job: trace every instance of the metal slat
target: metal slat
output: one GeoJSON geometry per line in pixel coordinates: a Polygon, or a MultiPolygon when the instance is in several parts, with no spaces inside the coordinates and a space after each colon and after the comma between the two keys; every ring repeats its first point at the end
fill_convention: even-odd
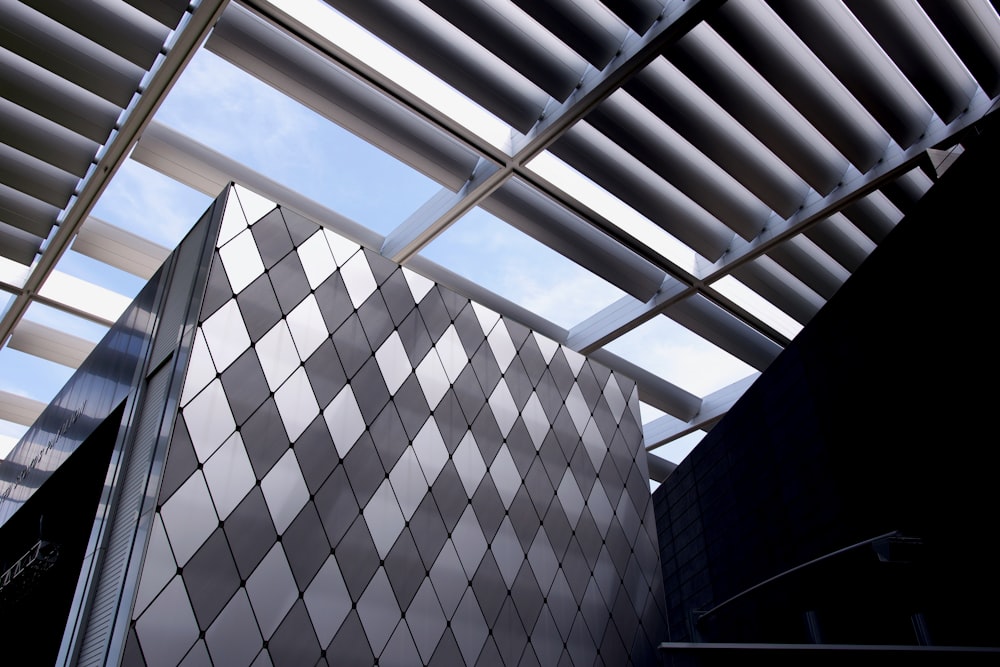
{"type": "Polygon", "coordinates": [[[921,6],[990,98],[1000,94],[1000,20],[995,9],[984,0],[952,0],[945,2],[938,0],[919,0],[921,6]]]}
{"type": "Polygon", "coordinates": [[[5,185],[59,209],[64,207],[73,193],[79,178],[67,172],[4,144],[0,144],[0,179],[5,185]]]}
{"type": "MultiPolygon", "coordinates": [[[[708,95],[815,190],[825,195],[834,190],[850,163],[818,129],[784,98],[726,42],[709,26],[701,24],[664,53],[670,63],[678,68],[691,82],[708,95]]],[[[643,83],[647,80],[644,73],[636,80],[643,83]]]]}
{"type": "Polygon", "coordinates": [[[178,25],[189,5],[189,0],[125,0],[128,4],[132,6],[166,26],[172,29],[178,25]]]}
{"type": "Polygon", "coordinates": [[[762,371],[780,354],[782,347],[728,312],[699,294],[694,294],[668,307],[663,314],[718,347],[758,370],[762,371]]]}
{"type": "Polygon", "coordinates": [[[879,43],[888,55],[944,122],[952,122],[966,107],[976,91],[977,83],[918,5],[893,2],[865,0],[847,0],[846,4],[879,43]]]}
{"type": "Polygon", "coordinates": [[[617,22],[601,22],[598,16],[597,7],[587,7],[578,1],[570,0],[549,0],[543,3],[536,0],[513,0],[513,4],[519,7],[578,53],[597,69],[603,69],[612,59],[628,34],[628,30],[617,22]]]}
{"type": "Polygon", "coordinates": [[[516,228],[640,300],[646,301],[658,290],[665,276],[664,272],[555,202],[516,179],[507,182],[481,203],[481,207],[516,228]]]}
{"type": "Polygon", "coordinates": [[[121,109],[109,102],[76,86],[43,68],[5,49],[0,48],[0,87],[3,97],[97,143],[104,143],[114,126],[121,109]]]}
{"type": "Polygon", "coordinates": [[[19,0],[23,3],[48,16],[69,28],[145,70],[152,66],[169,34],[169,30],[165,26],[119,0],[83,3],[78,0],[19,0]]]}
{"type": "Polygon", "coordinates": [[[97,344],[93,342],[33,321],[22,319],[12,333],[8,343],[9,347],[71,368],[78,368],[97,344]]]}
{"type": "Polygon", "coordinates": [[[534,25],[529,15],[516,16],[514,8],[504,8],[500,3],[458,2],[451,0],[421,0],[425,4],[557,100],[564,101],[580,82],[587,63],[540,26],[534,25]]]}
{"type": "Polygon", "coordinates": [[[932,115],[931,109],[868,33],[863,28],[843,4],[810,0],[768,0],[769,4],[809,47],[840,81],[864,106],[898,144],[905,148],[911,146],[923,133],[932,115]]]}
{"type": "Polygon", "coordinates": [[[626,91],[701,152],[711,159],[757,197],[781,215],[790,216],[804,199],[809,189],[807,183],[703,91],[696,86],[664,58],[658,58],[625,85],[626,91]]]}
{"type": "Polygon", "coordinates": [[[4,222],[35,236],[47,238],[51,229],[59,213],[59,208],[44,203],[0,182],[0,221],[4,222]]]}
{"type": "Polygon", "coordinates": [[[539,90],[476,42],[429,9],[416,3],[403,4],[385,0],[370,0],[361,4],[350,0],[325,0],[332,6],[521,132],[527,132],[540,117],[548,98],[539,90]]]}
{"type": "Polygon", "coordinates": [[[0,389],[0,419],[24,426],[31,426],[39,417],[47,404],[38,400],[16,394],[0,389]]]}
{"type": "Polygon", "coordinates": [[[861,104],[803,43],[798,36],[761,1],[746,0],[741,2],[727,3],[709,19],[710,24],[759,72],[861,172],[869,170],[883,154],[891,138],[861,104]]]}
{"type": "Polygon", "coordinates": [[[849,273],[853,273],[867,257],[875,247],[874,242],[859,230],[842,214],[838,212],[817,223],[804,232],[805,236],[815,243],[826,253],[846,269],[849,273]]]}
{"type": "Polygon", "coordinates": [[[660,121],[658,117],[624,91],[618,90],[586,117],[588,122],[696,203],[746,239],[752,239],[760,232],[771,213],[771,209],[752,194],[724,170],[690,144],[682,135],[660,121]]]}
{"type": "Polygon", "coordinates": [[[633,30],[640,34],[644,33],[662,13],[664,3],[660,0],[601,0],[605,5],[633,30]]]}
{"type": "Polygon", "coordinates": [[[136,90],[145,70],[107,50],[46,15],[19,3],[5,3],[0,11],[0,45],[43,67],[69,81],[120,107],[126,106],[136,90]]]}
{"type": "Polygon", "coordinates": [[[828,256],[807,237],[800,235],[790,239],[771,250],[766,255],[819,295],[825,300],[829,300],[849,276],[849,272],[841,265],[828,256]]]}
{"type": "Polygon", "coordinates": [[[734,269],[732,275],[788,316],[803,325],[812,318],[825,302],[821,297],[804,285],[770,258],[761,256],[734,269]]]}
{"type": "Polygon", "coordinates": [[[316,52],[237,5],[229,5],[206,43],[206,48],[273,86],[317,112],[386,151],[443,185],[456,189],[467,179],[477,164],[478,156],[459,142],[417,115],[369,87],[316,52]]]}
{"type": "Polygon", "coordinates": [[[880,243],[894,227],[901,217],[898,212],[881,192],[873,192],[867,196],[852,203],[843,209],[843,214],[865,234],[876,243],[880,243]]]}
{"type": "Polygon", "coordinates": [[[61,126],[5,99],[0,98],[0,142],[79,177],[83,177],[94,160],[99,144],[68,130],[61,126]]]}
{"type": "Polygon", "coordinates": [[[713,261],[721,257],[732,241],[734,233],[718,220],[586,122],[579,122],[550,147],[549,151],[610,192],[703,256],[713,261]]]}
{"type": "Polygon", "coordinates": [[[93,217],[88,217],[75,237],[71,247],[74,251],[146,279],[150,278],[169,256],[170,250],[126,230],[93,217]]]}
{"type": "Polygon", "coordinates": [[[0,221],[0,256],[4,257],[20,264],[27,266],[31,265],[35,256],[40,250],[43,239],[0,221]]]}

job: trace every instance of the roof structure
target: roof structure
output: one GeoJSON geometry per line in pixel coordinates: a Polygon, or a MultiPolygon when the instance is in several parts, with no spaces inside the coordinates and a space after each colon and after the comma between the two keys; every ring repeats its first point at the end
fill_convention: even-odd
{"type": "MultiPolygon", "coordinates": [[[[124,196],[112,183],[133,164],[155,172],[180,189],[212,197],[234,180],[637,380],[644,409],[646,447],[676,461],[670,445],[695,442],[717,421],[933,184],[1000,97],[1000,15],[988,0],[348,0],[97,0],[17,0],[0,6],[0,289],[7,298],[0,321],[0,421],[9,440],[29,426],[50,397],[17,390],[21,355],[72,370],[131,298],[129,280],[94,281],[103,268],[142,282],[170,251],[142,225],[101,220],[97,213],[108,198],[124,196]],[[377,224],[336,208],[296,182],[284,182],[239,156],[239,136],[208,142],[163,116],[177,91],[217,85],[212,80],[183,83],[203,52],[307,110],[321,123],[353,135],[432,187],[405,215],[377,224]],[[513,228],[551,256],[603,285],[557,321],[535,301],[510,298],[476,276],[510,270],[501,260],[512,250],[490,244],[493,223],[513,228]],[[464,219],[478,249],[476,274],[456,270],[431,249],[464,219]],[[670,354],[690,356],[672,364],[645,363],[654,341],[674,335],[687,337],[670,354]],[[677,374],[687,367],[712,378],[715,363],[734,371],[722,381],[696,382],[677,374]]],[[[268,120],[268,109],[232,108],[228,114],[256,113],[268,120]]],[[[310,157],[309,168],[326,175],[324,160],[310,157]]],[[[378,191],[391,195],[395,184],[388,175],[378,191]]],[[[281,159],[297,159],[291,142],[281,159]]]]}

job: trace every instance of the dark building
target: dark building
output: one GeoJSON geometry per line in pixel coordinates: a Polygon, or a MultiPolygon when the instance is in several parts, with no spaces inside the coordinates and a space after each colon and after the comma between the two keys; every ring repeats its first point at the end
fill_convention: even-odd
{"type": "Polygon", "coordinates": [[[742,664],[762,648],[780,664],[915,661],[919,664],[993,664],[1000,656],[1000,614],[992,603],[1000,589],[992,532],[1000,497],[992,478],[998,457],[987,436],[992,398],[976,378],[996,358],[986,305],[994,299],[989,263],[966,263],[957,237],[942,232],[944,227],[967,225],[989,248],[997,234],[991,215],[999,140],[995,120],[980,125],[964,154],[894,231],[654,494],[669,620],[668,664],[742,664]],[[939,288],[927,285],[948,275],[974,287],[933,318],[928,308],[939,288]],[[803,655],[805,644],[823,645],[803,655]],[[856,645],[848,658],[843,645],[856,645]]]}

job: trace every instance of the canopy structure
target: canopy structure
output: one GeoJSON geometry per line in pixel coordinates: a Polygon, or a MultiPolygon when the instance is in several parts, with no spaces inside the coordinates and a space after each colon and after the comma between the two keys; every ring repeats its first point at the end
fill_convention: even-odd
{"type": "MultiPolygon", "coordinates": [[[[715,423],[920,199],[997,104],[1000,93],[1000,14],[988,0],[326,0],[99,0],[17,0],[0,6],[0,284],[5,300],[0,323],[0,436],[12,446],[184,232],[167,233],[173,205],[201,206],[233,180],[637,380],[647,448],[668,460],[650,469],[662,477],[715,423]],[[253,115],[281,142],[261,161],[241,153],[240,119],[253,115]],[[161,199],[140,201],[136,173],[159,184],[161,199]],[[196,122],[212,113],[233,121],[209,133],[196,122]],[[266,92],[268,104],[240,105],[250,85],[266,92]],[[348,138],[331,151],[314,150],[328,131],[348,138]],[[353,201],[397,207],[368,216],[353,201]],[[373,155],[400,171],[365,171],[373,155]],[[286,106],[306,115],[290,122],[282,113],[286,106]]],[[[941,234],[955,234],[966,221],[942,220],[941,234]]]]}

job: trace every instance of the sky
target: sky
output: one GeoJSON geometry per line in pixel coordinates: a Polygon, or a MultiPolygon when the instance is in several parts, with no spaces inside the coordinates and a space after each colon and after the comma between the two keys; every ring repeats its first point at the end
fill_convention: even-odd
{"type": "MultiPolygon", "coordinates": [[[[385,236],[441,188],[437,183],[203,49],[197,53],[154,117],[161,122],[385,236]]],[[[624,296],[620,290],[479,208],[472,210],[423,249],[422,255],[567,329],[624,296]]],[[[115,176],[91,213],[94,217],[131,230],[169,249],[174,247],[213,199],[131,160],[127,160],[115,176]]],[[[608,345],[613,353],[664,376],[694,394],[705,395],[753,373],[753,369],[661,315],[608,345]]],[[[69,378],[73,370],[5,348],[0,353],[0,389],[48,402],[69,378]]],[[[124,305],[141,289],[144,280],[106,266],[70,250],[56,269],[116,292],[124,305]]],[[[34,304],[25,317],[95,341],[103,335],[104,327],[34,304]]],[[[683,458],[703,434],[699,431],[656,452],[675,462],[683,458]]],[[[0,420],[0,457],[18,440],[27,428],[0,420]]],[[[643,403],[642,418],[647,422],[662,414],[643,403]]],[[[636,213],[619,208],[615,219],[636,219],[636,213]]],[[[578,187],[583,177],[572,173],[565,187],[578,187]]]]}

